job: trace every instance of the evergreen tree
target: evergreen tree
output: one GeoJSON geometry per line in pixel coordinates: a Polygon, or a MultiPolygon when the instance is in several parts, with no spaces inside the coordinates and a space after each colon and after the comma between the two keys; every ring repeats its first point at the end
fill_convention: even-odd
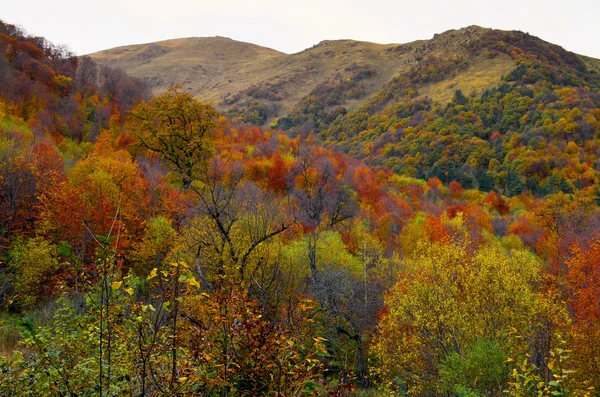
{"type": "Polygon", "coordinates": [[[510,168],[507,175],[505,188],[507,196],[515,196],[521,194],[524,189],[523,181],[522,183],[521,179],[514,169],[515,168],[510,168]]]}

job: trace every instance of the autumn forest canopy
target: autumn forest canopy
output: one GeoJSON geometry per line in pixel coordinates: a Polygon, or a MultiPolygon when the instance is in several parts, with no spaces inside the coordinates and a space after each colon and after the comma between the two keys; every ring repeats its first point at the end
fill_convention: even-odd
{"type": "Polygon", "coordinates": [[[600,390],[600,75],[596,63],[524,33],[467,28],[468,39],[457,46],[444,34],[416,48],[391,47],[390,55],[414,52],[414,61],[374,91],[369,88],[382,73],[360,62],[344,66],[283,112],[287,84],[258,84],[213,106],[175,85],[153,94],[149,81],[31,35],[23,29],[0,21],[0,396],[236,396],[240,395],[557,396],[599,396],[600,390]],[[479,92],[462,92],[460,83],[477,83],[473,69],[499,61],[511,68],[479,92]],[[451,81],[448,98],[437,94],[451,81]],[[436,48],[454,48],[444,56],[436,48]]]}

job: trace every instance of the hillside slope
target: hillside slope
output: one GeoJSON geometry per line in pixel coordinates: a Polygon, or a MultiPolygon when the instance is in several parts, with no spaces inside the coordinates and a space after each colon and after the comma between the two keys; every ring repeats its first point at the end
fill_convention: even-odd
{"type": "Polygon", "coordinates": [[[99,52],[90,56],[100,64],[110,64],[128,71],[132,75],[146,79],[157,93],[177,83],[195,95],[201,95],[207,100],[216,100],[225,93],[220,87],[229,86],[228,90],[243,89],[239,85],[252,78],[251,72],[284,54],[274,50],[221,37],[211,37],[207,38],[186,38],[169,40],[153,43],[120,47],[99,52]]]}
{"type": "MultiPolygon", "coordinates": [[[[304,51],[289,55],[270,49],[221,37],[176,39],[147,44],[119,47],[90,55],[99,64],[120,67],[129,74],[144,79],[150,83],[155,93],[161,92],[173,84],[179,84],[185,90],[202,99],[213,103],[222,110],[233,110],[231,116],[240,116],[250,122],[261,124],[276,117],[288,114],[304,98],[312,93],[328,91],[327,108],[343,105],[350,110],[358,108],[365,100],[378,91],[395,76],[407,73],[413,65],[433,57],[451,56],[457,58],[467,57],[466,50],[470,42],[489,30],[477,27],[471,27],[436,35],[435,39],[404,44],[379,44],[349,40],[324,41],[304,51]],[[253,113],[260,117],[252,117],[253,113]]],[[[494,60],[476,59],[464,74],[477,76],[478,84],[465,86],[469,92],[479,92],[492,85],[503,75],[515,67],[508,56],[498,56],[494,60]]],[[[432,89],[429,95],[441,100],[448,100],[447,86],[432,89]]]]}
{"type": "Polygon", "coordinates": [[[321,144],[391,169],[397,173],[424,179],[436,177],[445,182],[456,181],[468,188],[493,189],[513,196],[527,189],[537,195],[574,191],[597,183],[600,175],[598,154],[600,127],[600,60],[575,54],[524,32],[495,30],[471,26],[438,34],[430,40],[384,45],[346,40],[326,41],[299,53],[290,55],[222,38],[190,39],[123,48],[92,55],[98,62],[123,67],[125,71],[154,83],[154,91],[161,91],[174,82],[201,99],[211,101],[230,118],[255,125],[269,124],[293,136],[314,134],[321,144]],[[189,66],[192,59],[204,66],[193,69],[189,66]]]}

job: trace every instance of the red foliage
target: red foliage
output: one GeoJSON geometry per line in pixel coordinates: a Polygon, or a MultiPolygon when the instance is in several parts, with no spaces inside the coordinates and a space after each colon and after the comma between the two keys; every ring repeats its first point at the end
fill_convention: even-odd
{"type": "Polygon", "coordinates": [[[461,184],[455,181],[451,181],[448,188],[449,194],[453,199],[460,199],[462,196],[463,189],[461,184]]]}
{"type": "Polygon", "coordinates": [[[488,205],[492,208],[496,210],[500,215],[505,215],[509,213],[510,209],[503,197],[492,191],[490,191],[486,196],[484,202],[489,204],[488,205]]]}
{"type": "Polygon", "coordinates": [[[289,168],[283,159],[280,152],[276,152],[272,159],[272,165],[268,168],[267,173],[267,186],[272,190],[277,193],[282,193],[288,189],[289,181],[289,168]]]}
{"type": "Polygon", "coordinates": [[[498,131],[494,131],[490,136],[489,140],[493,142],[494,141],[499,138],[501,138],[504,136],[498,131]]]}
{"type": "Polygon", "coordinates": [[[22,53],[27,55],[37,60],[42,59],[44,55],[43,51],[34,44],[30,42],[21,41],[16,44],[15,50],[22,53]]]}
{"type": "Polygon", "coordinates": [[[360,166],[355,169],[353,177],[354,186],[363,204],[376,208],[385,194],[384,186],[385,188],[386,174],[381,172],[377,174],[371,169],[364,166],[360,166]]]}
{"type": "Polygon", "coordinates": [[[455,218],[458,213],[460,213],[465,214],[466,210],[466,204],[460,204],[456,205],[453,205],[448,207],[446,211],[447,215],[451,219],[455,218]]]}

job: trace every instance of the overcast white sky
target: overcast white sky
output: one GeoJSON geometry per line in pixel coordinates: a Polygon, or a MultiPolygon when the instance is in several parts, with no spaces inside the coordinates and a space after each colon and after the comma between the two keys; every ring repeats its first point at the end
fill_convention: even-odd
{"type": "Polygon", "coordinates": [[[197,36],[224,36],[265,46],[289,53],[298,52],[325,39],[341,39],[346,38],[383,43],[403,43],[419,39],[431,38],[433,34],[474,24],[486,27],[521,30],[562,46],[571,51],[600,58],[600,0],[411,0],[307,0],[301,1],[271,0],[28,0],[23,2],[6,0],[0,8],[0,19],[23,27],[30,33],[43,36],[56,44],[66,44],[79,55],[126,44],[143,43],[173,38],[197,36]]]}

